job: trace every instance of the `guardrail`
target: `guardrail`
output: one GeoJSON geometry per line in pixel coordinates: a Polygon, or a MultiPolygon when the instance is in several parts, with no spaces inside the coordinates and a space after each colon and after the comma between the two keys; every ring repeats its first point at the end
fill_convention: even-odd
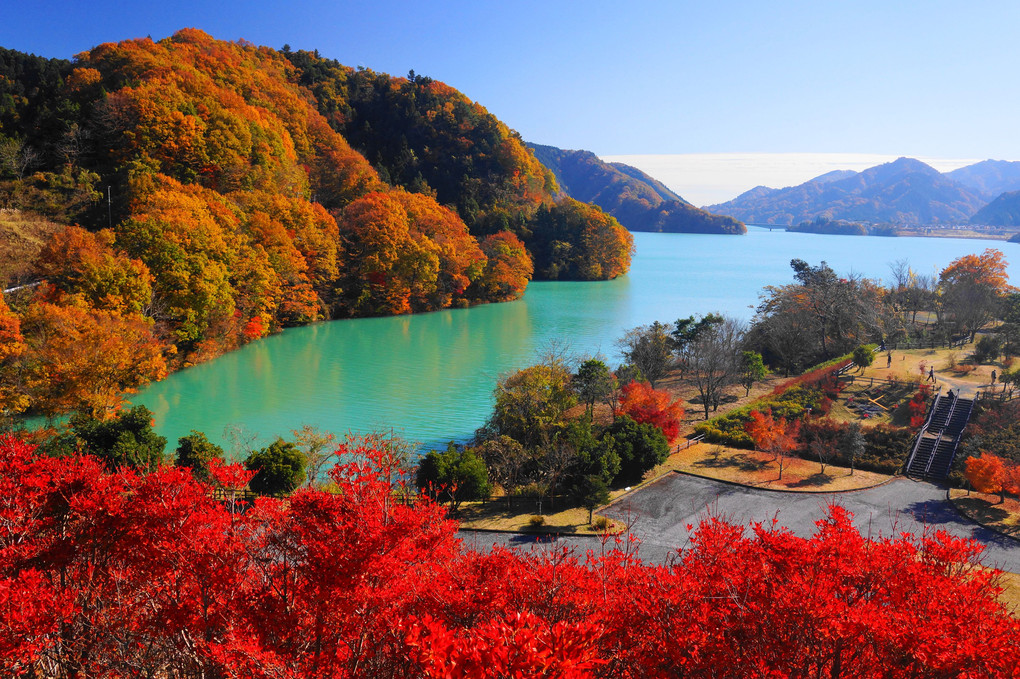
{"type": "MultiPolygon", "coordinates": [[[[705,434],[701,434],[694,437],[687,439],[686,443],[683,447],[683,449],[687,449],[692,446],[702,442],[705,438],[705,434]]],[[[681,449],[678,445],[678,450],[681,449]]]]}
{"type": "Polygon", "coordinates": [[[41,284],[42,281],[36,281],[36,282],[14,287],[7,289],[3,290],[3,293],[6,294],[18,291],[18,290],[34,288],[41,284]]]}
{"type": "Polygon", "coordinates": [[[995,387],[978,390],[977,395],[977,400],[982,401],[994,400],[1001,402],[1008,402],[1020,396],[1020,392],[1014,389],[1002,390],[997,390],[995,387]]]}

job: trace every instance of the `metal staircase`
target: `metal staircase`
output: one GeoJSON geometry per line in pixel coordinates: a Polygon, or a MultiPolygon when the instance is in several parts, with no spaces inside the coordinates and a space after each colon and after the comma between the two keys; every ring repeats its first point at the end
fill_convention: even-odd
{"type": "Polygon", "coordinates": [[[908,476],[938,480],[943,480],[948,476],[961,438],[973,408],[973,399],[960,398],[951,392],[946,396],[936,395],[926,421],[918,435],[913,449],[906,465],[906,472],[908,476]]]}

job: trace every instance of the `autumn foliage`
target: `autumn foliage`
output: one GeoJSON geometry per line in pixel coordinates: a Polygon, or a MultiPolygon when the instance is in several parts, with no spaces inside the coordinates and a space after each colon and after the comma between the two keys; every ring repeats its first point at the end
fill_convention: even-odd
{"type": "Polygon", "coordinates": [[[779,478],[781,479],[788,455],[792,453],[797,447],[801,424],[801,419],[789,419],[774,415],[770,409],[763,412],[755,410],[750,413],[750,419],[745,424],[745,430],[754,442],[755,447],[759,450],[772,454],[779,467],[779,478]]]}
{"type": "MultiPolygon", "coordinates": [[[[187,28],[160,42],[144,39],[102,44],[77,56],[74,64],[13,53],[0,67],[0,140],[34,154],[42,171],[29,180],[0,167],[0,194],[70,226],[52,236],[25,270],[46,283],[14,312],[26,344],[56,361],[62,349],[42,347],[51,337],[40,333],[51,325],[68,327],[67,318],[46,322],[39,314],[50,313],[107,328],[126,327],[141,366],[134,384],[94,375],[73,377],[78,383],[102,381],[130,389],[173,369],[203,361],[284,328],[330,318],[410,313],[517,299],[535,274],[557,278],[608,279],[626,272],[631,259],[631,234],[595,207],[572,201],[556,204],[556,182],[512,130],[453,88],[424,77],[397,78],[340,65],[311,54],[221,41],[187,28]],[[556,259],[556,266],[533,264],[538,256],[556,259]],[[154,346],[166,365],[154,366],[154,346]],[[46,84],[15,81],[41,76],[46,84]]],[[[80,406],[95,412],[111,405],[63,395],[70,387],[41,388],[40,380],[80,370],[55,364],[43,371],[23,353],[7,353],[3,383],[40,384],[3,409],[50,415],[80,406]]]]}
{"type": "Polygon", "coordinates": [[[676,439],[679,434],[679,428],[684,416],[684,410],[680,399],[673,400],[668,392],[653,389],[648,383],[633,381],[623,387],[617,415],[627,415],[636,422],[651,424],[660,429],[669,441],[676,439]]]}
{"type": "Polygon", "coordinates": [[[999,493],[1001,502],[1005,493],[1020,495],[1020,466],[1012,461],[1003,459],[995,455],[984,453],[976,457],[968,457],[965,461],[965,477],[974,489],[982,493],[999,493]]]}
{"type": "MultiPolygon", "coordinates": [[[[974,567],[978,546],[942,533],[870,541],[859,534],[846,511],[833,506],[812,539],[797,537],[772,525],[742,528],[713,517],[702,523],[691,543],[669,566],[641,563],[626,542],[582,555],[557,549],[536,553],[463,549],[440,508],[426,500],[414,507],[392,502],[381,452],[368,448],[341,448],[349,463],[332,471],[337,493],[301,489],[287,501],[264,498],[247,508],[217,499],[185,469],[163,467],[143,477],[127,470],[109,474],[95,458],[38,458],[30,447],[9,437],[0,439],[0,668],[9,676],[429,677],[673,677],[678,676],[1011,677],[1020,647],[1020,624],[995,601],[994,571],[974,567]]],[[[218,464],[211,473],[228,487],[244,482],[244,476],[218,464]]]]}
{"type": "Polygon", "coordinates": [[[938,289],[944,312],[952,317],[958,328],[970,336],[970,340],[974,341],[977,330],[993,318],[1002,297],[1015,290],[1009,283],[1006,259],[1002,251],[988,248],[981,255],[973,254],[958,258],[940,272],[938,289]]]}
{"type": "Polygon", "coordinates": [[[785,418],[774,416],[770,409],[763,412],[755,410],[750,413],[750,420],[746,423],[745,428],[754,441],[757,449],[764,451],[774,453],[788,452],[795,447],[800,427],[800,420],[789,421],[785,418]]]}
{"type": "Polygon", "coordinates": [[[908,409],[910,416],[909,424],[912,429],[920,428],[924,424],[925,418],[931,395],[931,387],[926,383],[922,383],[917,391],[908,403],[908,409]]]}

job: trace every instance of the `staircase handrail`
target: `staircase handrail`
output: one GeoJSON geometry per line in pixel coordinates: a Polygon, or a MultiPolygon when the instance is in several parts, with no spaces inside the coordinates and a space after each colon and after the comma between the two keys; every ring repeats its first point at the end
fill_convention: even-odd
{"type": "Polygon", "coordinates": [[[935,395],[927,417],[921,428],[921,433],[927,430],[930,425],[942,397],[941,392],[942,387],[941,385],[937,387],[935,395]]]}
{"type": "MultiPolygon", "coordinates": [[[[963,433],[969,421],[973,408],[974,400],[968,400],[969,406],[967,414],[966,412],[967,417],[963,425],[954,437],[953,447],[949,457],[949,467],[951,468],[955,458],[958,447],[962,440],[963,433]]],[[[958,404],[959,400],[959,396],[956,400],[958,404]]]]}
{"type": "Polygon", "coordinates": [[[917,451],[938,407],[941,397],[941,384],[937,389],[932,404],[929,409],[929,412],[918,433],[910,454],[905,462],[904,471],[908,473],[911,465],[916,457],[917,451]]]}
{"type": "Polygon", "coordinates": [[[954,414],[959,403],[960,399],[958,393],[955,398],[952,398],[952,403],[950,407],[949,411],[946,416],[945,423],[940,430],[940,438],[942,432],[946,429],[951,421],[954,414]]]}
{"type": "Polygon", "coordinates": [[[943,437],[943,431],[940,430],[932,448],[932,453],[928,460],[923,474],[926,476],[930,473],[931,466],[937,456],[938,447],[943,437]]]}

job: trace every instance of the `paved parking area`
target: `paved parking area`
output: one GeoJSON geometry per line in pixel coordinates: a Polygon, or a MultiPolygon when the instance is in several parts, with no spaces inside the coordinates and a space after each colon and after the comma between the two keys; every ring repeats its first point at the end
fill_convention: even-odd
{"type": "MultiPolygon", "coordinates": [[[[816,531],[815,522],[824,517],[829,503],[842,505],[854,514],[854,522],[863,534],[874,536],[893,536],[903,532],[920,534],[927,530],[941,529],[958,536],[976,539],[985,545],[984,564],[1020,574],[1020,542],[981,527],[960,516],[946,499],[946,490],[928,483],[899,478],[880,487],[858,491],[830,494],[789,493],[759,490],[681,474],[669,474],[616,502],[606,513],[628,523],[633,534],[640,540],[639,554],[645,561],[668,562],[678,549],[687,545],[690,535],[685,526],[696,525],[706,516],[715,515],[741,526],[755,522],[769,523],[774,519],[797,535],[808,537],[816,531]]],[[[495,543],[525,547],[536,545],[536,539],[530,536],[464,532],[463,536],[469,547],[486,548],[495,543]]],[[[599,547],[597,538],[564,537],[543,542],[554,545],[574,547],[582,551],[599,547]]]]}

